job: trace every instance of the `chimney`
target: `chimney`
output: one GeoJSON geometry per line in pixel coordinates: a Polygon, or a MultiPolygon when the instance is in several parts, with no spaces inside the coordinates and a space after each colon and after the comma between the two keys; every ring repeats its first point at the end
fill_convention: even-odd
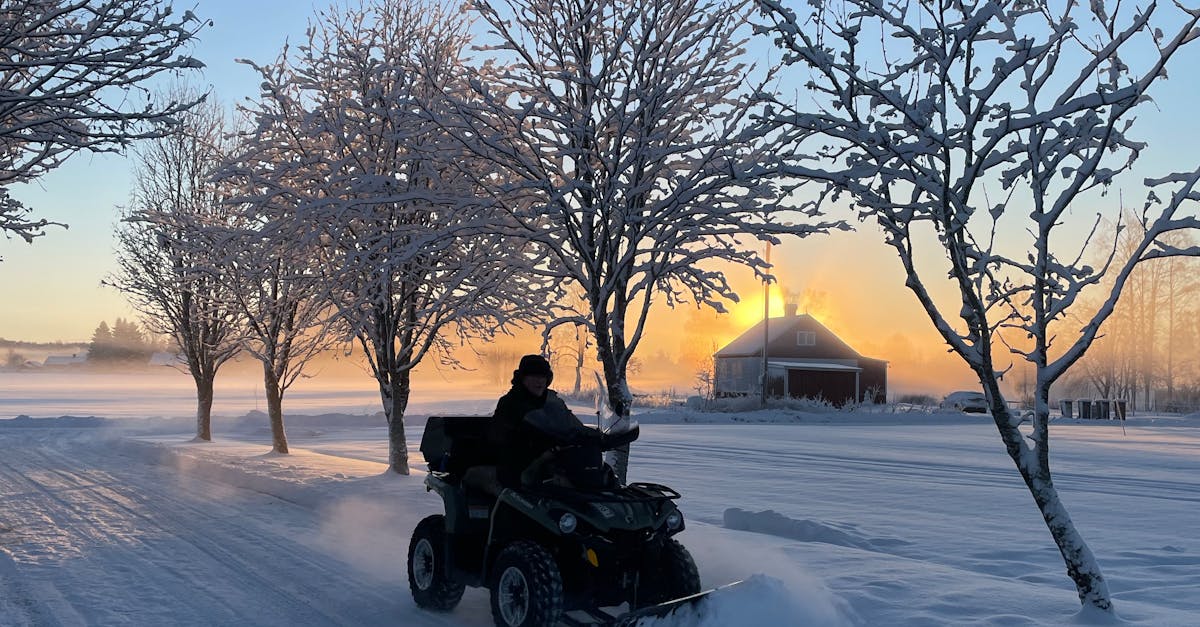
{"type": "Polygon", "coordinates": [[[788,317],[796,317],[798,310],[798,304],[785,304],[785,315],[788,317]]]}

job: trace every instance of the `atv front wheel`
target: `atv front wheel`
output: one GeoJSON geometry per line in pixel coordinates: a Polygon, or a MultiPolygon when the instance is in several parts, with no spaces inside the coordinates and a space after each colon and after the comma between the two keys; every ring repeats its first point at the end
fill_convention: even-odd
{"type": "Polygon", "coordinates": [[[492,569],[491,584],[491,605],[495,624],[500,627],[550,627],[558,623],[563,609],[563,588],[561,574],[552,556],[538,544],[528,541],[517,541],[507,546],[498,556],[492,569]]]}
{"type": "Polygon", "coordinates": [[[701,582],[697,567],[687,549],[673,537],[664,542],[659,558],[656,562],[645,564],[640,572],[637,593],[637,607],[645,607],[696,594],[701,591],[701,582]]]}
{"type": "Polygon", "coordinates": [[[419,607],[437,611],[449,611],[455,608],[464,594],[465,585],[454,581],[450,578],[448,566],[445,562],[446,554],[445,521],[444,516],[439,514],[426,517],[416,527],[411,538],[408,553],[408,572],[409,586],[414,600],[419,607]]]}

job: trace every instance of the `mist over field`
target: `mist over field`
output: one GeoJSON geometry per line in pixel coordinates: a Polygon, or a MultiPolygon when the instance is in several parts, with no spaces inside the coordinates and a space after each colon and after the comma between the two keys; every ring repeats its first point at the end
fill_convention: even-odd
{"type": "MultiPolygon", "coordinates": [[[[28,415],[32,417],[89,416],[112,418],[195,417],[195,386],[189,376],[166,368],[146,373],[116,373],[48,372],[26,373],[0,372],[0,419],[28,415]]],[[[370,415],[380,412],[379,392],[368,377],[353,378],[325,376],[302,379],[284,396],[284,411],[288,414],[343,413],[357,415],[370,415]]],[[[261,379],[252,372],[217,377],[213,415],[229,417],[242,416],[251,411],[266,411],[261,379]]],[[[461,384],[433,379],[416,389],[412,405],[453,399],[461,395],[461,384]]],[[[496,397],[504,391],[497,386],[496,397]]]]}

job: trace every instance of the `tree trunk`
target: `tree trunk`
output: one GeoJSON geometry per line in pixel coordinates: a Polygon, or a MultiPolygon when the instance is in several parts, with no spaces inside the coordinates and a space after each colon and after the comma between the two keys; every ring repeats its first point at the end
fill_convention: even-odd
{"type": "MultiPolygon", "coordinates": [[[[624,374],[618,371],[612,352],[603,348],[599,352],[605,376],[609,406],[613,413],[615,422],[629,421],[632,405],[632,399],[624,374]]],[[[627,477],[630,449],[629,445],[624,445],[607,453],[606,460],[613,468],[618,480],[622,484],[627,483],[627,477]]],[[[605,424],[606,428],[613,426],[605,424]]]]}
{"type": "Polygon", "coordinates": [[[194,378],[197,394],[197,428],[196,439],[204,441],[211,441],[211,412],[213,401],[214,376],[200,376],[194,378]]]}
{"type": "Polygon", "coordinates": [[[1173,406],[1175,398],[1174,383],[1174,369],[1173,365],[1174,359],[1175,331],[1175,311],[1176,307],[1175,300],[1176,291],[1175,278],[1175,268],[1176,262],[1173,258],[1168,264],[1168,291],[1167,346],[1166,374],[1165,372],[1167,401],[1168,405],[1173,406]]]}
{"type": "Polygon", "coordinates": [[[573,390],[573,396],[577,398],[581,391],[581,385],[582,369],[584,365],[585,354],[587,347],[586,337],[577,325],[576,330],[575,361],[574,372],[575,376],[573,390]]]}
{"type": "Polygon", "coordinates": [[[399,373],[392,373],[387,382],[380,382],[384,410],[388,426],[389,454],[389,467],[393,472],[403,475],[410,475],[408,460],[407,442],[403,420],[411,392],[410,381],[410,372],[406,371],[399,373]]]}
{"type": "Polygon", "coordinates": [[[581,389],[581,375],[582,365],[581,360],[575,365],[574,374],[573,396],[578,399],[581,389]]]}
{"type": "Polygon", "coordinates": [[[280,387],[278,379],[269,364],[264,363],[264,384],[269,419],[272,435],[273,452],[284,454],[289,453],[287,441],[283,423],[282,404],[283,392],[280,387]]]}
{"type": "Polygon", "coordinates": [[[1036,503],[1047,527],[1064,560],[1068,575],[1076,585],[1078,596],[1084,607],[1090,607],[1111,613],[1113,606],[1106,580],[1093,554],[1074,524],[1053,483],[1049,466],[1048,433],[1049,408],[1048,399],[1048,387],[1039,386],[1035,393],[1035,408],[1032,438],[1035,446],[1029,446],[999,392],[998,384],[994,381],[983,381],[985,388],[990,388],[994,420],[1007,449],[1036,503]]]}

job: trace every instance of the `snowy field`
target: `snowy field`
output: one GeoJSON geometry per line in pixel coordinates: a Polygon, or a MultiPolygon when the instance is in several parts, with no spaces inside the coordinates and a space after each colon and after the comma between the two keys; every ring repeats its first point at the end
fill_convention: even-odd
{"type": "MultiPolygon", "coordinates": [[[[13,399],[21,383],[0,378],[0,625],[491,625],[486,592],[470,589],[459,608],[449,615],[429,614],[414,607],[405,582],[406,542],[417,520],[440,509],[440,500],[422,489],[422,472],[403,477],[385,474],[386,440],[380,417],[365,411],[321,414],[347,401],[336,392],[294,402],[288,420],[292,456],[271,456],[265,416],[241,411],[215,420],[213,444],[191,443],[191,420],[171,417],[191,412],[187,396],[155,401],[154,389],[71,391],[23,393],[19,411],[13,399]],[[110,399],[105,411],[58,412],[64,402],[88,403],[90,394],[110,399]],[[61,418],[64,414],[118,416],[98,419],[61,418]]],[[[695,555],[706,587],[746,578],[748,584],[717,593],[694,613],[655,625],[1054,625],[1087,623],[1048,533],[987,418],[951,414],[758,412],[714,417],[681,410],[641,411],[642,439],[634,446],[630,479],[659,481],[679,489],[689,526],[680,538],[695,555]]],[[[1061,494],[1109,578],[1122,624],[1200,626],[1200,417],[1136,416],[1125,423],[1054,423],[1053,465],[1061,494]]],[[[426,414],[488,412],[495,396],[480,389],[478,398],[416,400],[408,421],[412,461],[426,414]]]]}

